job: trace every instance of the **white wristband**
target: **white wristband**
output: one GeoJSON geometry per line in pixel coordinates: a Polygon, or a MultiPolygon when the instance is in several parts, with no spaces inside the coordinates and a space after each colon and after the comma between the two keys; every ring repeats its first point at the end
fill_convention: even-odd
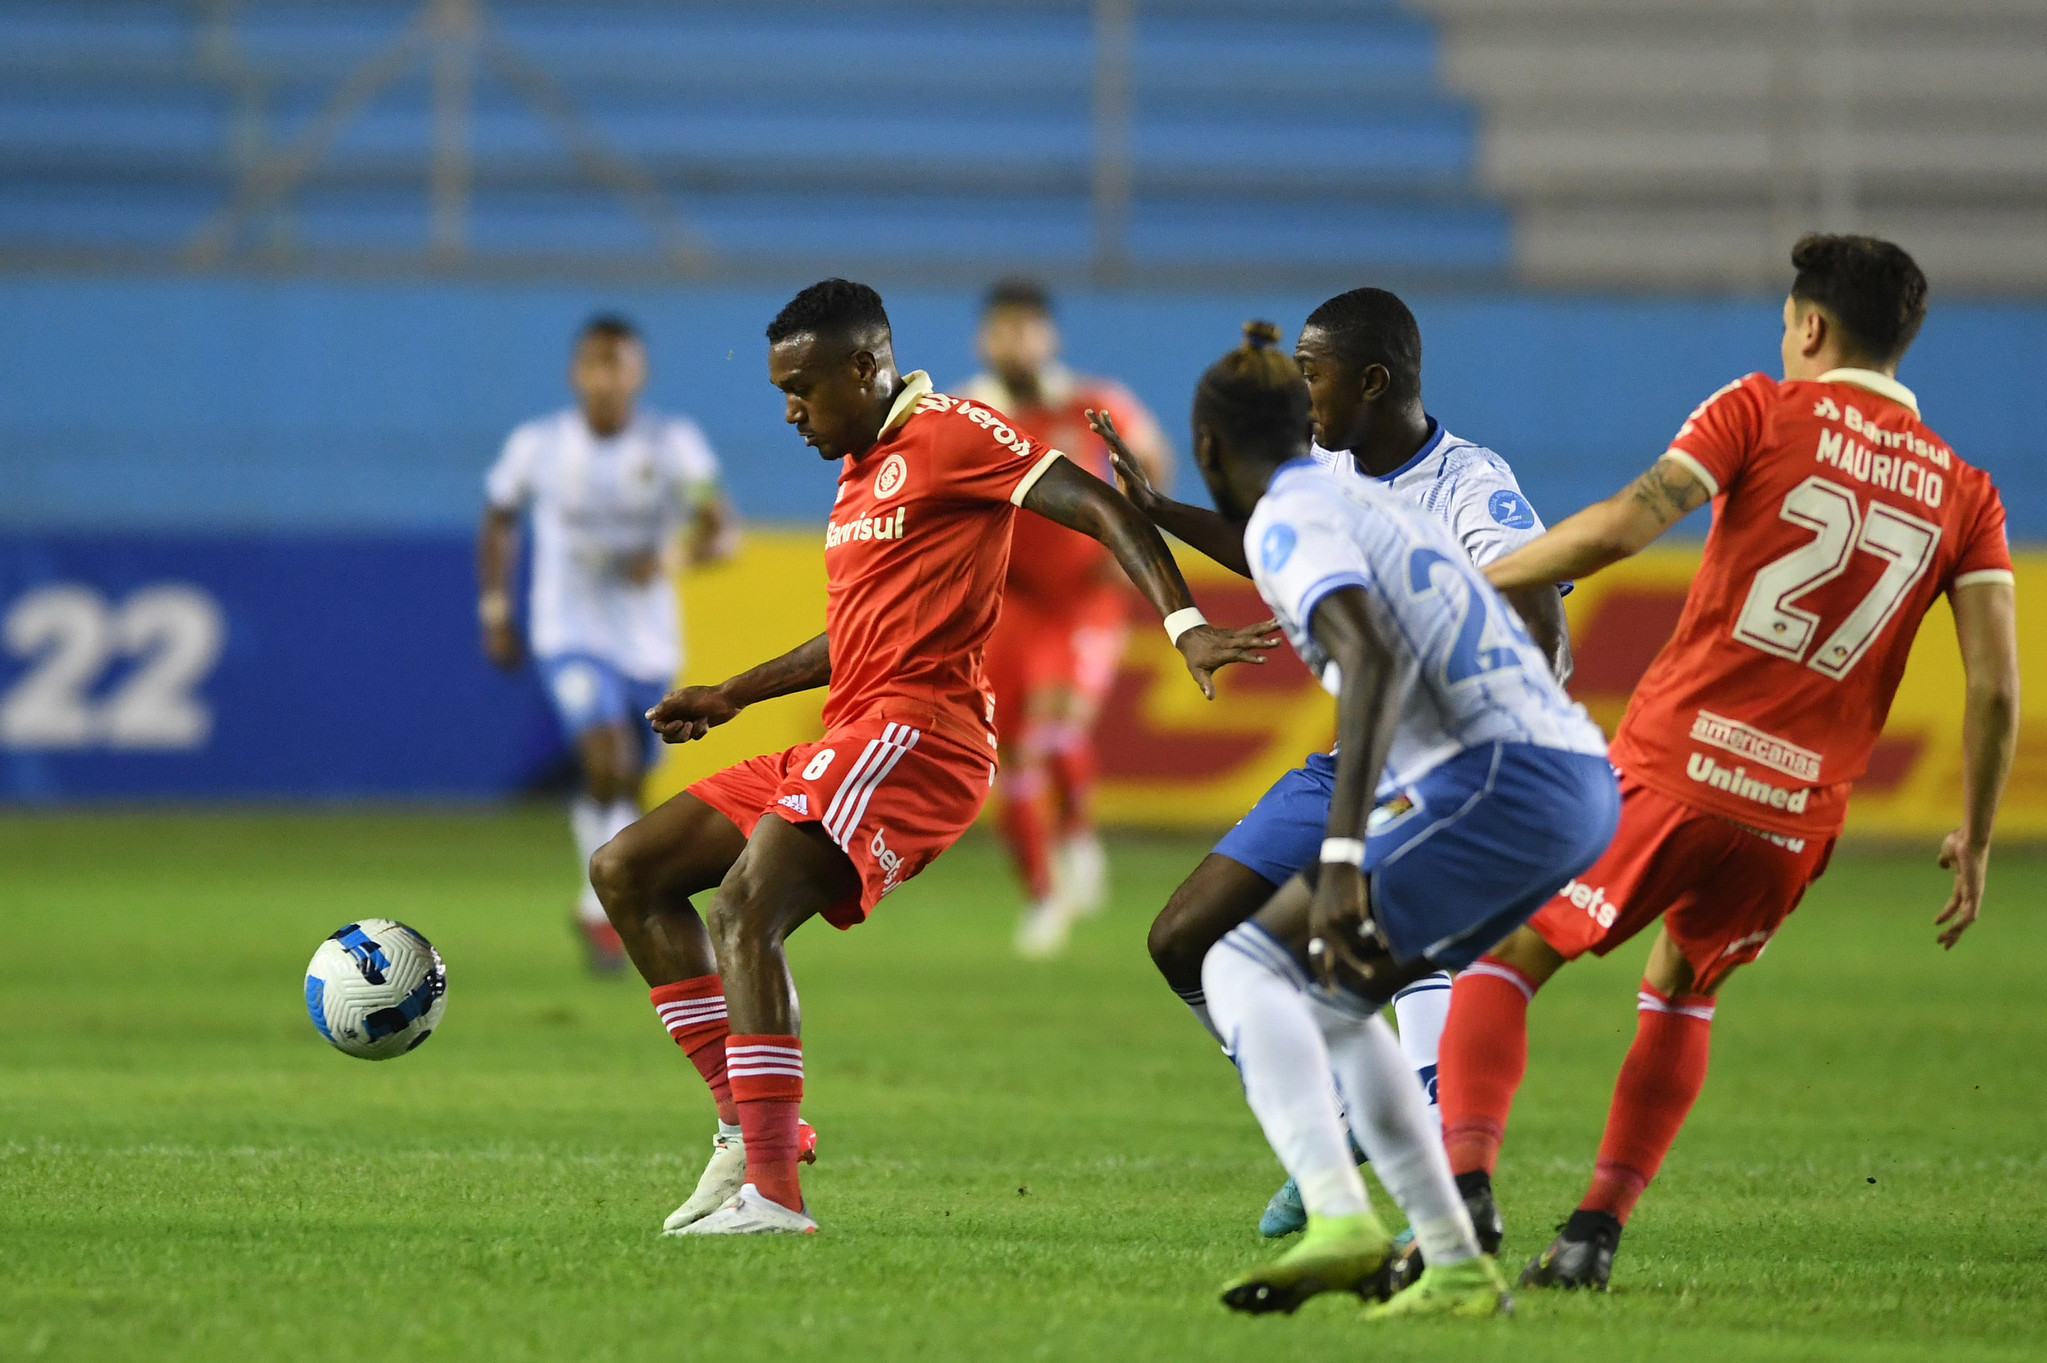
{"type": "Polygon", "coordinates": [[[1319,860],[1325,864],[1341,863],[1361,868],[1365,857],[1366,845],[1361,839],[1329,837],[1322,842],[1319,860]]]}
{"type": "Polygon", "coordinates": [[[1175,611],[1164,618],[1164,627],[1171,642],[1176,646],[1181,636],[1189,630],[1208,623],[1202,612],[1198,608],[1190,607],[1175,611]]]}

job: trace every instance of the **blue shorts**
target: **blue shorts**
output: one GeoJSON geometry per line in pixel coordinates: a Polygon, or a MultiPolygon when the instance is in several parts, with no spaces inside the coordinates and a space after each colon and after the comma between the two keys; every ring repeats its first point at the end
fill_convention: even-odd
{"type": "Polygon", "coordinates": [[[650,745],[658,741],[643,715],[670,689],[666,681],[645,681],[626,676],[615,665],[588,654],[570,653],[535,659],[563,732],[573,741],[592,728],[623,723],[645,736],[650,745]]]}
{"type": "MultiPolygon", "coordinates": [[[[1387,818],[1382,806],[1368,831],[1365,868],[1370,875],[1373,914],[1395,957],[1403,963],[1422,956],[1446,969],[1461,969],[1530,918],[1559,888],[1598,859],[1613,835],[1619,812],[1618,785],[1605,758],[1516,743],[1496,743],[1469,750],[1435,768],[1404,794],[1409,806],[1387,818]]],[[[1278,781],[1214,849],[1279,885],[1316,860],[1325,834],[1335,758],[1319,753],[1278,781]]]]}
{"type": "Polygon", "coordinates": [[[1617,782],[1606,758],[1517,743],[1496,743],[1469,750],[1431,771],[1405,793],[1412,806],[1387,818],[1379,815],[1368,832],[1365,867],[1369,876],[1373,916],[1398,962],[1424,958],[1445,969],[1461,970],[1532,917],[1560,888],[1599,859],[1613,836],[1620,812],[1617,782]]]}
{"type": "Polygon", "coordinates": [[[1331,753],[1310,754],[1304,765],[1283,775],[1215,846],[1213,851],[1240,863],[1278,887],[1316,859],[1327,832],[1329,807],[1334,785],[1335,759],[1331,753]]]}

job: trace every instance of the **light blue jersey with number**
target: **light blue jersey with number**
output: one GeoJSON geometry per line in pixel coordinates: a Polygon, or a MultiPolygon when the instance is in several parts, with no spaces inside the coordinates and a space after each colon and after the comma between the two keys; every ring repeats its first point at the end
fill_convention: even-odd
{"type": "Polygon", "coordinates": [[[1440,519],[1376,480],[1341,476],[1304,457],[1281,467],[1245,529],[1246,553],[1260,594],[1277,616],[1296,652],[1333,695],[1341,688],[1337,669],[1308,631],[1314,609],[1329,593],[1349,585],[1364,588],[1379,637],[1397,651],[1394,693],[1402,698],[1401,712],[1376,798],[1388,800],[1458,753],[1486,744],[1505,741],[1603,757],[1606,739],[1582,708],[1562,692],[1543,654],[1440,519]]]}

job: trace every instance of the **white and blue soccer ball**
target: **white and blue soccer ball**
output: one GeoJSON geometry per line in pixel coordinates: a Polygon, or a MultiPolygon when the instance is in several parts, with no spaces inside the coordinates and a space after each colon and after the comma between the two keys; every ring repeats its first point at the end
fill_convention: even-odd
{"type": "Polygon", "coordinates": [[[446,1002],[446,971],[440,954],[422,934],[401,923],[385,918],[365,918],[341,928],[320,944],[309,965],[305,983],[305,1003],[313,1025],[336,1048],[359,1059],[384,1060],[411,1051],[426,1041],[440,1021],[446,1002]]]}

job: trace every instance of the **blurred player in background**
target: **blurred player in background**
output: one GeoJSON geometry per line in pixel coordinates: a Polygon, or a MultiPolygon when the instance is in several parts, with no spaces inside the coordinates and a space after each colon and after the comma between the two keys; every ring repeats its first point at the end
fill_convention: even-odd
{"type": "Polygon", "coordinates": [[[1993,823],[2016,740],[2018,690],[2014,582],[2000,497],[1986,474],[1962,462],[1921,419],[1916,398],[1894,375],[1926,312],[1926,279],[1904,250],[1871,237],[1809,236],[1792,251],[1796,277],[1783,309],[1782,382],[1757,373],[1724,386],[1691,414],[1658,462],[1627,489],[1565,521],[1487,570],[1503,589],[1588,575],[1635,553],[1710,499],[1713,525],[1677,629],[1640,681],[1610,748],[1623,793],[1621,824],[1608,853],[1456,982],[1441,1053],[1440,1096],[1450,1160],[1468,1200],[1491,1207],[1491,1178],[1514,1093],[1526,1068],[1526,1011],[1534,993],[1571,959],[1608,953],[1660,919],[1639,992],[1638,1029],[1617,1081],[1590,1188],[1549,1248],[1526,1268],[1523,1285],[1605,1289],[1622,1228],[1670,1147],[1704,1083],[1716,995],[1733,971],[1757,957],[1825,868],[1896,691],[1921,621],[1939,595],[1950,599],[1966,680],[1961,709],[1963,823],[1943,841],[1939,862],[1955,873],[1938,940],[1951,949],[1980,911],[1993,823]]]}
{"type": "MultiPolygon", "coordinates": [[[[986,656],[1004,759],[995,792],[999,826],[1029,900],[1016,937],[1018,951],[1029,957],[1046,957],[1062,949],[1072,920],[1103,908],[1107,895],[1105,857],[1091,818],[1095,723],[1124,651],[1131,590],[1102,543],[1034,514],[1016,517],[1002,612],[986,656]]],[[[976,345],[985,369],[965,386],[963,395],[1005,414],[1016,426],[1106,481],[1114,479],[1108,450],[1087,424],[1090,409],[1110,413],[1130,452],[1156,484],[1165,486],[1173,451],[1149,413],[1118,383],[1073,373],[1057,361],[1060,341],[1047,291],[1033,280],[1009,279],[995,285],[984,304],[976,345]]]]}
{"type": "Polygon", "coordinates": [[[581,885],[574,918],[593,970],[615,974],[625,965],[621,943],[588,881],[588,862],[597,849],[640,816],[639,790],[654,738],[643,713],[673,685],[682,663],[679,610],[673,584],[680,551],[694,565],[728,557],[737,544],[736,519],[719,489],[719,466],[699,427],[688,419],[641,411],[636,403],[649,375],[644,343],[631,322],[608,314],[588,321],[576,339],[569,376],[579,405],[526,423],[515,429],[486,479],[487,505],[478,541],[479,611],[485,653],[500,669],[517,669],[529,648],[579,762],[582,784],[570,807],[581,885]],[[522,644],[514,621],[512,576],[522,516],[531,524],[531,584],[527,638],[522,644]]]}

